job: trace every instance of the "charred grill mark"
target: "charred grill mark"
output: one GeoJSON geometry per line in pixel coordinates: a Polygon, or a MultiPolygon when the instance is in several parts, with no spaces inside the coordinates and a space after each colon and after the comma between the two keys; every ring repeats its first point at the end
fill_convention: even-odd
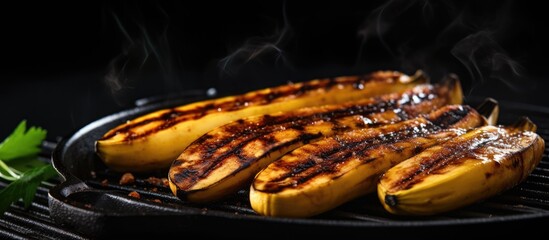
{"type": "MultiPolygon", "coordinates": [[[[239,162],[241,166],[250,162],[250,157],[249,157],[244,153],[243,153],[241,148],[236,149],[234,150],[232,155],[236,156],[237,157],[239,162]]],[[[213,169],[207,171],[208,173],[212,171],[213,169]]],[[[213,166],[217,166],[220,164],[218,163],[215,165],[213,166]]],[[[220,160],[219,162],[221,162],[220,160]]]]}
{"type": "MultiPolygon", "coordinates": [[[[464,111],[460,108],[452,109],[423,124],[419,123],[413,124],[402,124],[404,128],[393,131],[386,129],[373,137],[363,139],[359,137],[348,140],[344,140],[334,137],[337,143],[329,146],[318,146],[318,149],[324,149],[319,153],[315,153],[304,162],[299,162],[296,164],[290,164],[286,162],[274,162],[277,168],[285,169],[286,173],[266,183],[263,191],[272,192],[277,192],[289,187],[295,187],[319,175],[332,173],[337,171],[338,166],[342,163],[348,161],[353,157],[357,157],[365,164],[373,161],[376,159],[366,158],[369,152],[382,146],[392,145],[401,142],[439,132],[452,126],[445,123],[451,122],[454,123],[458,122],[466,117],[466,115],[459,114],[464,111]],[[309,170],[312,171],[303,176],[296,173],[295,169],[299,169],[299,173],[309,170]],[[314,165],[309,164],[313,161],[316,163],[313,158],[322,160],[314,165]],[[293,180],[286,183],[282,183],[285,179],[292,178],[293,180]]],[[[424,149],[420,146],[414,146],[412,151],[415,153],[424,149]]],[[[404,150],[400,148],[400,153],[404,150]]]]}
{"type": "MultiPolygon", "coordinates": [[[[262,158],[260,157],[249,158],[241,153],[241,149],[249,143],[253,141],[260,141],[264,142],[266,146],[270,146],[269,150],[265,152],[263,156],[277,150],[294,144],[298,142],[305,144],[314,139],[321,137],[322,133],[311,134],[300,131],[299,137],[281,144],[275,139],[269,134],[282,127],[289,128],[294,128],[296,125],[298,129],[310,122],[304,122],[308,119],[299,119],[304,121],[295,121],[280,125],[274,125],[248,132],[242,132],[238,138],[233,138],[233,137],[225,139],[220,143],[210,145],[206,144],[208,151],[205,151],[201,157],[202,161],[198,161],[196,165],[194,165],[204,171],[195,171],[196,176],[192,179],[196,180],[207,177],[209,173],[222,165],[224,159],[226,159],[231,156],[236,156],[241,164],[235,172],[250,165],[254,160],[262,158]],[[213,158],[214,154],[218,152],[221,147],[232,143],[239,143],[229,149],[232,150],[223,152],[220,155],[213,158]]],[[[338,119],[329,119],[333,129],[339,130],[345,128],[336,121],[338,119]]],[[[189,183],[189,189],[195,183],[189,183]]]]}
{"type": "MultiPolygon", "coordinates": [[[[300,132],[305,131],[304,126],[319,120],[314,118],[308,118],[302,117],[296,118],[284,116],[278,118],[266,115],[262,120],[260,124],[250,129],[248,125],[236,126],[232,129],[228,128],[227,132],[231,132],[230,137],[222,138],[220,142],[219,139],[215,139],[216,141],[212,143],[199,140],[200,145],[204,145],[216,150],[220,149],[222,147],[235,142],[240,142],[247,143],[258,138],[269,136],[267,135],[278,130],[287,128],[294,129],[300,132]]],[[[216,151],[215,151],[202,155],[202,159],[210,159],[216,151]]],[[[268,144],[276,143],[276,140],[274,140],[265,142],[268,144]]],[[[330,121],[333,125],[337,125],[334,120],[330,121]]]]}
{"type": "Polygon", "coordinates": [[[179,180],[177,181],[179,189],[189,189],[200,179],[206,178],[213,170],[222,165],[223,161],[224,160],[231,156],[235,156],[239,159],[240,166],[233,172],[237,172],[249,166],[255,160],[267,155],[275,151],[299,142],[306,144],[311,140],[316,139],[323,135],[320,133],[315,134],[303,133],[296,138],[282,144],[274,145],[279,142],[270,135],[260,136],[241,142],[229,151],[225,152],[221,155],[213,159],[208,159],[202,158],[203,160],[193,166],[194,170],[190,172],[186,170],[182,172],[174,174],[174,179],[179,180]],[[243,147],[250,142],[255,140],[258,141],[262,141],[272,147],[260,157],[254,157],[250,158],[241,152],[243,147]],[[186,179],[185,184],[179,184],[183,183],[182,179],[186,179]]]}
{"type": "MultiPolygon", "coordinates": [[[[498,139],[502,137],[500,134],[494,133],[487,133],[476,136],[473,138],[466,141],[458,141],[448,142],[442,146],[444,147],[427,157],[422,158],[420,163],[405,176],[394,184],[391,188],[398,189],[409,189],[415,185],[423,181],[429,174],[436,173],[442,169],[450,165],[458,165],[462,159],[472,158],[481,151],[485,146],[489,145],[498,139]]],[[[485,178],[489,178],[492,174],[487,174],[485,178]]]]}
{"type": "Polygon", "coordinates": [[[521,139],[529,137],[523,133],[525,132],[515,132],[510,134],[503,134],[499,139],[489,142],[482,148],[478,148],[471,151],[471,155],[476,156],[486,156],[487,158],[492,160],[496,167],[503,166],[511,169],[515,172],[520,173],[520,174],[516,176],[516,181],[520,181],[529,175],[525,174],[525,170],[528,166],[523,155],[530,145],[535,143],[534,138],[530,144],[522,146],[521,144],[517,144],[517,142],[521,142],[521,139]],[[493,149],[497,149],[497,155],[495,152],[485,150],[488,148],[493,149]],[[521,147],[520,151],[516,151],[516,148],[520,146],[521,147]],[[511,151],[508,149],[515,149],[515,151],[511,151]],[[517,172],[516,169],[521,169],[517,172]]]}
{"type": "MultiPolygon", "coordinates": [[[[241,131],[233,132],[234,134],[233,136],[228,138],[224,138],[220,141],[216,141],[212,143],[208,142],[203,144],[199,146],[199,149],[205,146],[214,150],[213,151],[203,152],[202,151],[201,158],[204,161],[210,161],[213,155],[218,152],[220,148],[229,145],[233,145],[238,142],[246,143],[266,134],[273,131],[269,131],[274,127],[269,128],[255,129],[253,130],[245,129],[241,131]]],[[[238,147],[242,147],[239,144],[238,147]]],[[[192,146],[197,146],[196,144],[192,146]]]]}
{"type": "MultiPolygon", "coordinates": [[[[354,114],[358,114],[369,115],[380,112],[382,108],[397,107],[397,98],[384,101],[370,102],[370,104],[355,106],[343,109],[336,109],[333,111],[303,115],[286,115],[278,116],[264,115],[260,121],[254,122],[252,127],[247,122],[243,120],[224,129],[228,136],[220,139],[207,134],[198,139],[192,146],[198,146],[196,150],[191,147],[186,150],[200,154],[200,159],[194,162],[192,168],[196,169],[193,182],[187,182],[186,187],[190,188],[200,179],[206,178],[213,170],[221,166],[225,159],[235,155],[239,160],[240,166],[236,171],[248,166],[254,161],[262,158],[258,157],[250,158],[240,152],[242,148],[252,141],[262,141],[268,148],[264,155],[299,142],[306,144],[311,140],[321,137],[321,133],[313,134],[304,132],[304,126],[309,125],[315,121],[322,120],[329,122],[332,126],[332,130],[337,131],[350,128],[343,123],[343,125],[336,121],[341,118],[354,114]],[[299,137],[277,145],[278,141],[270,134],[281,129],[293,129],[300,132],[299,137]],[[226,151],[228,144],[230,151],[226,151]]],[[[382,124],[378,122],[370,124],[376,126],[382,124]]],[[[182,189],[186,189],[181,185],[178,186],[182,189]]],[[[425,91],[431,91],[430,88],[425,91]]]]}
{"type": "MultiPolygon", "coordinates": [[[[288,143],[292,143],[286,145],[290,145],[296,142],[302,142],[305,144],[309,144],[311,140],[317,139],[318,138],[324,135],[321,133],[317,133],[315,134],[304,134],[300,135],[300,137],[288,143]]],[[[279,146],[282,147],[284,146],[279,146]]]]}
{"type": "Polygon", "coordinates": [[[100,140],[105,140],[113,137],[118,134],[122,134],[130,132],[134,128],[146,125],[152,122],[161,122],[161,124],[155,128],[146,132],[141,134],[137,134],[134,137],[126,136],[125,141],[130,141],[135,139],[149,134],[155,132],[168,128],[180,122],[192,119],[198,119],[204,116],[208,112],[215,108],[214,104],[209,104],[184,111],[177,110],[176,108],[169,109],[167,112],[157,117],[151,118],[146,119],[142,121],[129,123],[118,129],[110,133],[104,135],[100,140]]]}
{"type": "Polygon", "coordinates": [[[265,135],[253,140],[261,141],[265,143],[266,146],[271,146],[268,151],[265,152],[262,156],[258,157],[254,157],[250,158],[241,153],[241,148],[235,150],[233,154],[229,154],[225,156],[220,157],[219,159],[223,159],[228,157],[234,155],[238,157],[240,163],[240,167],[234,172],[236,172],[249,166],[254,160],[259,159],[273,152],[283,148],[294,144],[300,142],[304,144],[308,144],[310,140],[317,139],[323,135],[320,133],[313,134],[307,133],[299,134],[299,137],[291,140],[282,144],[276,144],[280,142],[271,135],[265,135]]]}
{"type": "MultiPolygon", "coordinates": [[[[375,122],[373,123],[368,123],[367,126],[370,128],[374,128],[379,127],[383,125],[388,124],[387,122],[375,122]]],[[[357,124],[357,128],[364,128],[366,127],[366,124],[364,123],[360,123],[362,124],[357,124]]],[[[407,120],[409,119],[398,119],[401,121],[407,120]]]]}
{"type": "Polygon", "coordinates": [[[447,155],[445,154],[437,154],[433,155],[421,163],[417,165],[416,170],[412,171],[412,173],[403,178],[395,184],[392,188],[405,189],[410,189],[414,185],[423,181],[424,177],[419,177],[419,176],[428,174],[432,171],[434,171],[437,166],[444,166],[444,162],[454,161],[461,156],[457,155],[459,154],[458,149],[461,147],[457,146],[455,148],[451,148],[447,149],[449,151],[447,155]]]}
{"type": "MultiPolygon", "coordinates": [[[[237,156],[241,164],[246,161],[240,152],[243,146],[244,146],[251,141],[265,135],[266,131],[254,131],[249,134],[239,134],[244,138],[236,144],[233,138],[231,138],[232,141],[225,139],[221,143],[207,144],[200,145],[198,151],[201,155],[200,160],[196,160],[191,167],[183,168],[179,167],[177,172],[173,172],[174,179],[180,189],[187,189],[193,186],[200,179],[206,178],[210,172],[214,170],[218,166],[230,155],[237,156]],[[218,152],[220,147],[228,144],[235,145],[230,148],[231,150],[213,158],[214,154],[218,152]],[[192,169],[192,171],[188,171],[188,169],[192,169]]],[[[265,142],[271,142],[275,140],[266,137],[265,142]]],[[[180,165],[186,159],[177,159],[180,165]]]]}
{"type": "MultiPolygon", "coordinates": [[[[398,99],[391,99],[383,101],[382,99],[377,99],[376,101],[363,105],[354,105],[347,108],[341,108],[330,111],[303,115],[284,115],[278,116],[264,115],[261,120],[255,123],[253,129],[248,129],[250,124],[243,123],[226,129],[227,131],[232,133],[230,137],[224,138],[220,141],[215,142],[211,149],[217,149],[235,141],[243,136],[250,137],[255,137],[269,133],[281,128],[292,128],[299,131],[303,131],[303,126],[309,125],[316,121],[322,120],[334,123],[335,131],[345,130],[349,127],[335,124],[335,120],[345,117],[357,114],[367,116],[384,110],[395,109],[402,106],[397,105],[398,99]]],[[[211,144],[206,142],[208,133],[197,140],[197,144],[211,144]]],[[[202,158],[209,159],[213,154],[205,155],[202,158]]],[[[423,94],[416,94],[418,95],[427,96],[428,94],[423,94]]],[[[374,126],[381,124],[375,122],[374,126]]],[[[407,118],[402,118],[402,120],[409,119],[407,118]]]]}
{"type": "MultiPolygon", "coordinates": [[[[268,127],[252,129],[246,127],[242,129],[242,128],[235,127],[234,129],[226,129],[230,134],[231,137],[227,137],[221,138],[221,142],[219,139],[214,139],[213,138],[214,142],[205,142],[201,145],[211,146],[217,150],[224,146],[233,144],[234,142],[243,141],[247,139],[254,139],[258,137],[266,134],[273,131],[275,126],[268,126],[268,127]]],[[[215,152],[211,154],[206,154],[201,157],[204,159],[209,159],[215,152]]]]}
{"type": "Polygon", "coordinates": [[[439,127],[432,124],[424,124],[426,125],[406,126],[403,130],[402,128],[391,134],[399,138],[387,138],[385,132],[368,139],[362,139],[343,143],[340,141],[336,144],[332,145],[328,151],[323,151],[317,156],[312,157],[322,159],[322,161],[313,165],[309,163],[314,160],[309,159],[304,162],[300,162],[296,165],[278,162],[277,167],[286,169],[286,173],[273,180],[265,187],[266,191],[273,192],[278,192],[285,188],[295,186],[303,183],[321,174],[327,174],[337,172],[337,166],[342,163],[348,161],[354,156],[358,157],[361,161],[372,160],[371,158],[363,159],[371,149],[375,149],[382,145],[391,144],[401,141],[405,141],[410,138],[423,136],[429,132],[435,131],[439,127]],[[315,168],[305,175],[298,175],[294,169],[300,169],[299,173],[304,172],[312,168],[315,168]],[[288,178],[292,178],[289,184],[280,183],[288,178]],[[414,127],[421,127],[424,131],[417,132],[414,127]]]}
{"type": "Polygon", "coordinates": [[[174,180],[172,181],[178,183],[178,185],[183,184],[181,185],[186,185],[190,183],[194,182],[198,179],[196,170],[194,169],[181,169],[183,170],[175,174],[172,174],[172,176],[169,176],[174,180]]]}
{"type": "MultiPolygon", "coordinates": [[[[499,131],[493,135],[490,139],[474,146],[474,148],[464,149],[461,155],[457,154],[443,164],[438,164],[429,172],[436,174],[447,166],[454,165],[459,165],[463,159],[479,159],[485,160],[490,159],[494,165],[494,166],[499,167],[503,165],[508,168],[515,169],[522,169],[519,171],[520,175],[516,177],[519,182],[523,177],[525,165],[524,160],[521,156],[522,151],[516,152],[508,150],[516,147],[511,143],[519,141],[520,138],[524,137],[523,133],[517,133],[509,135],[506,133],[501,134],[499,131]],[[486,149],[497,149],[499,156],[495,156],[494,152],[488,151],[486,149]]],[[[490,178],[494,173],[485,173],[485,178],[490,178]]],[[[468,140],[473,142],[476,140],[468,140]]],[[[417,181],[421,183],[421,180],[417,181]]]]}
{"type": "MultiPolygon", "coordinates": [[[[368,125],[365,124],[367,123],[361,122],[357,123],[355,123],[355,128],[364,128],[368,125]]],[[[372,123],[367,126],[372,126],[374,124],[372,123]]]]}
{"type": "MultiPolygon", "coordinates": [[[[322,136],[322,134],[310,134],[300,131],[299,138],[283,144],[277,145],[279,147],[271,147],[279,142],[270,135],[277,126],[271,126],[268,128],[264,128],[246,133],[240,135],[238,140],[234,138],[225,139],[219,144],[205,145],[200,147],[206,147],[207,151],[203,152],[201,158],[191,167],[195,169],[193,178],[187,175],[182,176],[191,178],[193,182],[187,182],[187,188],[191,188],[198,179],[206,178],[210,173],[218,167],[221,166],[225,159],[231,156],[235,156],[238,158],[240,165],[239,169],[249,166],[255,158],[250,158],[241,152],[242,148],[252,141],[260,141],[272,148],[265,153],[267,154],[275,150],[293,144],[300,141],[307,143],[311,140],[322,136]],[[223,151],[220,155],[213,158],[214,154],[218,152],[221,147],[228,144],[234,145],[227,151],[223,151]]],[[[298,124],[300,123],[293,122],[289,124],[298,124]]],[[[179,179],[178,175],[175,179],[179,179]]],[[[186,172],[182,174],[188,174],[186,172]]]]}
{"type": "Polygon", "coordinates": [[[467,114],[468,114],[473,110],[469,107],[460,107],[453,111],[447,111],[443,113],[443,116],[434,120],[433,121],[434,124],[443,127],[452,125],[464,118],[467,114]]]}
{"type": "Polygon", "coordinates": [[[308,160],[290,169],[292,170],[288,173],[289,176],[293,176],[297,174],[301,173],[316,165],[317,164],[316,161],[309,159],[308,160]]]}
{"type": "Polygon", "coordinates": [[[351,77],[324,79],[317,82],[305,82],[299,87],[285,87],[275,88],[267,93],[258,93],[250,95],[243,95],[238,97],[236,101],[230,101],[216,104],[212,103],[186,110],[177,110],[177,108],[170,109],[165,113],[160,116],[153,118],[149,118],[142,121],[129,123],[111,132],[104,135],[100,140],[107,140],[119,134],[125,134],[124,141],[131,141],[164,129],[169,128],[181,122],[193,119],[194,120],[199,119],[211,112],[216,111],[236,111],[248,105],[265,105],[286,96],[298,95],[302,95],[319,89],[323,89],[327,91],[337,85],[342,85],[351,86],[356,89],[357,82],[362,86],[368,83],[383,82],[388,82],[389,79],[395,79],[401,76],[397,73],[389,75],[385,74],[380,76],[374,73],[368,75],[351,77]],[[127,134],[134,128],[146,125],[152,122],[161,122],[161,124],[155,128],[144,132],[140,134],[127,134]]]}
{"type": "Polygon", "coordinates": [[[267,145],[273,145],[277,143],[278,141],[274,136],[270,135],[264,135],[261,140],[267,145]]]}
{"type": "Polygon", "coordinates": [[[183,162],[181,160],[177,159],[173,161],[172,166],[180,166],[183,162]]]}
{"type": "Polygon", "coordinates": [[[211,153],[207,153],[202,156],[200,161],[197,161],[199,166],[207,166],[207,167],[202,174],[202,178],[206,176],[218,166],[227,158],[232,155],[237,156],[240,163],[249,162],[248,158],[244,157],[241,153],[242,148],[247,144],[254,140],[261,141],[268,144],[270,142],[278,142],[267,134],[269,133],[268,129],[264,129],[261,131],[254,131],[249,134],[243,134],[243,139],[238,140],[226,141],[222,141],[224,142],[223,146],[227,144],[235,145],[228,151],[222,152],[222,154],[213,158],[211,157],[218,151],[221,146],[215,145],[215,150],[211,153]]]}
{"type": "Polygon", "coordinates": [[[337,132],[341,132],[353,129],[351,127],[351,126],[342,125],[338,124],[337,124],[332,127],[332,131],[337,132]]]}
{"type": "MultiPolygon", "coordinates": [[[[221,144],[210,146],[206,144],[208,147],[209,151],[204,152],[201,158],[203,160],[196,163],[195,167],[202,169],[204,171],[198,171],[195,173],[201,176],[195,179],[204,178],[217,167],[222,166],[223,160],[231,156],[235,156],[238,157],[240,164],[239,168],[235,172],[248,166],[257,159],[261,159],[261,157],[256,157],[250,158],[240,153],[240,149],[251,141],[263,141],[265,146],[269,146],[269,150],[265,151],[264,156],[272,152],[299,142],[306,144],[313,139],[317,139],[323,135],[321,133],[315,134],[310,134],[301,132],[300,137],[277,145],[277,140],[270,135],[277,126],[273,126],[270,128],[262,128],[260,132],[259,130],[244,134],[244,139],[232,139],[225,141],[224,140],[222,145],[233,143],[238,143],[237,145],[231,147],[232,151],[223,152],[218,156],[212,158],[221,146],[221,144]]],[[[335,119],[331,119],[331,123],[334,129],[340,129],[342,128],[335,119]]],[[[298,126],[302,126],[303,124],[299,122],[293,122],[289,124],[295,124],[298,126]]]]}
{"type": "Polygon", "coordinates": [[[420,153],[423,149],[419,146],[414,146],[412,151],[414,155],[416,155],[420,153]]]}
{"type": "Polygon", "coordinates": [[[285,86],[277,88],[273,88],[273,90],[266,93],[258,93],[250,95],[244,95],[240,96],[234,101],[229,101],[215,104],[211,103],[186,110],[177,110],[177,108],[170,109],[165,113],[157,117],[146,119],[142,121],[129,123],[110,133],[103,136],[100,140],[105,140],[113,137],[118,134],[122,134],[127,133],[130,129],[158,121],[162,122],[158,127],[145,133],[137,135],[134,137],[126,137],[125,141],[129,141],[142,136],[164,129],[168,128],[180,122],[193,119],[199,119],[211,112],[220,110],[225,111],[235,111],[241,109],[249,104],[258,105],[265,105],[286,96],[301,95],[320,89],[327,91],[336,85],[340,84],[353,86],[358,82],[378,82],[387,81],[387,79],[377,77],[375,75],[367,75],[363,76],[349,77],[342,79],[323,79],[317,82],[303,82],[300,87],[290,87],[285,86]]]}
{"type": "MultiPolygon", "coordinates": [[[[258,159],[260,159],[274,152],[297,143],[307,144],[312,140],[320,138],[323,135],[320,133],[315,134],[311,134],[305,133],[307,134],[302,134],[297,138],[287,142],[286,143],[277,145],[271,148],[259,157],[253,159],[253,160],[258,159]]],[[[247,161],[243,162],[240,163],[242,163],[238,169],[234,171],[237,172],[249,166],[253,161],[247,161]]]]}

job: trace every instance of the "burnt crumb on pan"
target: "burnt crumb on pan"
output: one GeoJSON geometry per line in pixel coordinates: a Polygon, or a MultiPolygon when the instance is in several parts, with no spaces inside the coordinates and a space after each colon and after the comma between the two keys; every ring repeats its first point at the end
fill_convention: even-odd
{"type": "Polygon", "coordinates": [[[105,179],[101,181],[101,186],[106,187],[107,187],[109,183],[108,180],[109,179],[105,179]]]}
{"type": "Polygon", "coordinates": [[[160,183],[160,179],[155,177],[150,177],[145,180],[145,181],[150,184],[155,185],[159,185],[160,183]]]}
{"type": "Polygon", "coordinates": [[[135,198],[140,199],[141,197],[139,193],[135,191],[133,191],[129,193],[128,196],[135,198]]]}
{"type": "Polygon", "coordinates": [[[135,178],[133,174],[131,173],[124,173],[121,177],[119,181],[119,184],[122,185],[127,185],[135,183],[135,178]]]}
{"type": "Polygon", "coordinates": [[[149,184],[157,186],[168,187],[169,187],[169,182],[167,178],[166,178],[149,177],[143,181],[147,182],[149,184]]]}

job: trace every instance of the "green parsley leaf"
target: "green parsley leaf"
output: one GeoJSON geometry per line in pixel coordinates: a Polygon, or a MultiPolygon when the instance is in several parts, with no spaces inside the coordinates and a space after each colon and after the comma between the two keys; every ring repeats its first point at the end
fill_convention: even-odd
{"type": "Polygon", "coordinates": [[[12,182],[6,187],[0,190],[0,215],[4,213],[12,204],[22,198],[25,208],[30,205],[41,182],[53,177],[57,175],[57,173],[51,164],[46,163],[39,160],[37,155],[40,151],[40,146],[46,135],[47,131],[39,127],[32,127],[27,130],[26,121],[23,120],[16,128],[11,135],[6,138],[0,145],[0,177],[12,182]]]}
{"type": "Polygon", "coordinates": [[[47,131],[39,127],[30,127],[27,132],[26,126],[26,122],[24,119],[16,128],[12,134],[3,141],[0,145],[0,160],[7,161],[18,158],[36,155],[40,152],[40,145],[45,138],[47,133],[47,131]]]}
{"type": "Polygon", "coordinates": [[[34,156],[18,158],[11,160],[7,163],[9,167],[21,173],[35,168],[45,166],[43,165],[48,165],[49,163],[39,159],[36,155],[34,156]]]}
{"type": "Polygon", "coordinates": [[[57,175],[57,173],[52,165],[46,165],[25,172],[16,180],[11,183],[5,188],[0,191],[0,214],[6,211],[12,203],[17,201],[22,198],[26,209],[31,203],[33,199],[37,189],[41,182],[46,180],[57,175]]]}

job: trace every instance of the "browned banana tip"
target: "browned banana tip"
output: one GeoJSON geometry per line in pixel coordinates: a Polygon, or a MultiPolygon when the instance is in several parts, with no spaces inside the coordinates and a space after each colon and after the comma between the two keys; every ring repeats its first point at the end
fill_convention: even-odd
{"type": "Polygon", "coordinates": [[[537,128],[536,124],[531,121],[527,116],[522,116],[521,118],[514,123],[510,125],[509,124],[509,128],[514,129],[518,131],[527,131],[536,132],[537,128]]]}
{"type": "Polygon", "coordinates": [[[425,72],[421,70],[417,70],[414,74],[413,76],[409,77],[407,81],[400,80],[402,81],[400,82],[407,83],[411,82],[422,83],[428,83],[430,82],[430,78],[429,77],[425,72]]]}
{"type": "Polygon", "coordinates": [[[487,121],[489,125],[496,125],[499,115],[499,105],[498,101],[492,98],[486,98],[476,109],[487,121]]]}
{"type": "Polygon", "coordinates": [[[384,201],[387,205],[391,207],[395,207],[398,204],[397,197],[393,195],[386,195],[384,201]]]}

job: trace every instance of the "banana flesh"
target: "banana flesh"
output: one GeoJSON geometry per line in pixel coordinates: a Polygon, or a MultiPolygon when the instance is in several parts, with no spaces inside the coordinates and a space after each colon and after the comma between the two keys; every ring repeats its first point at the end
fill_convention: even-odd
{"type": "Polygon", "coordinates": [[[473,130],[465,134],[440,145],[428,149],[418,155],[406,160],[387,171],[380,180],[378,187],[378,196],[385,209],[394,214],[421,215],[430,215],[449,211],[472,204],[495,195],[512,187],[523,181],[533,170],[540,161],[545,147],[544,140],[535,133],[536,127],[530,120],[525,118],[516,124],[506,127],[487,126],[473,130]]]}
{"type": "Polygon", "coordinates": [[[168,168],[173,161],[188,145],[201,136],[214,128],[244,117],[266,114],[282,111],[290,111],[306,107],[340,103],[395,92],[400,92],[426,81],[421,72],[411,77],[398,72],[380,71],[364,76],[352,76],[329,79],[314,80],[306,82],[286,85],[254,91],[245,94],[203,101],[168,109],[162,109],[128,121],[112,129],[103,135],[96,143],[96,153],[111,170],[141,172],[159,169],[168,168]]]}
{"type": "Polygon", "coordinates": [[[417,86],[401,93],[395,93],[348,103],[306,108],[294,111],[252,117],[241,119],[214,129],[204,135],[194,142],[173,162],[168,175],[172,192],[180,198],[192,202],[211,202],[222,198],[241,189],[252,180],[256,173],[273,161],[290,151],[310,142],[345,131],[396,122],[416,117],[448,104],[459,104],[462,100],[462,94],[459,82],[455,79],[451,79],[439,85],[424,84],[417,86]]]}
{"type": "Polygon", "coordinates": [[[261,215],[281,217],[307,217],[319,214],[334,208],[350,200],[374,191],[379,176],[392,166],[418,153],[427,148],[463,134],[466,130],[481,126],[486,124],[486,119],[471,107],[459,105],[450,105],[441,108],[431,113],[426,117],[421,117],[383,126],[350,131],[330,137],[308,144],[296,149],[270,164],[257,174],[250,188],[250,202],[253,209],[261,215]]]}

